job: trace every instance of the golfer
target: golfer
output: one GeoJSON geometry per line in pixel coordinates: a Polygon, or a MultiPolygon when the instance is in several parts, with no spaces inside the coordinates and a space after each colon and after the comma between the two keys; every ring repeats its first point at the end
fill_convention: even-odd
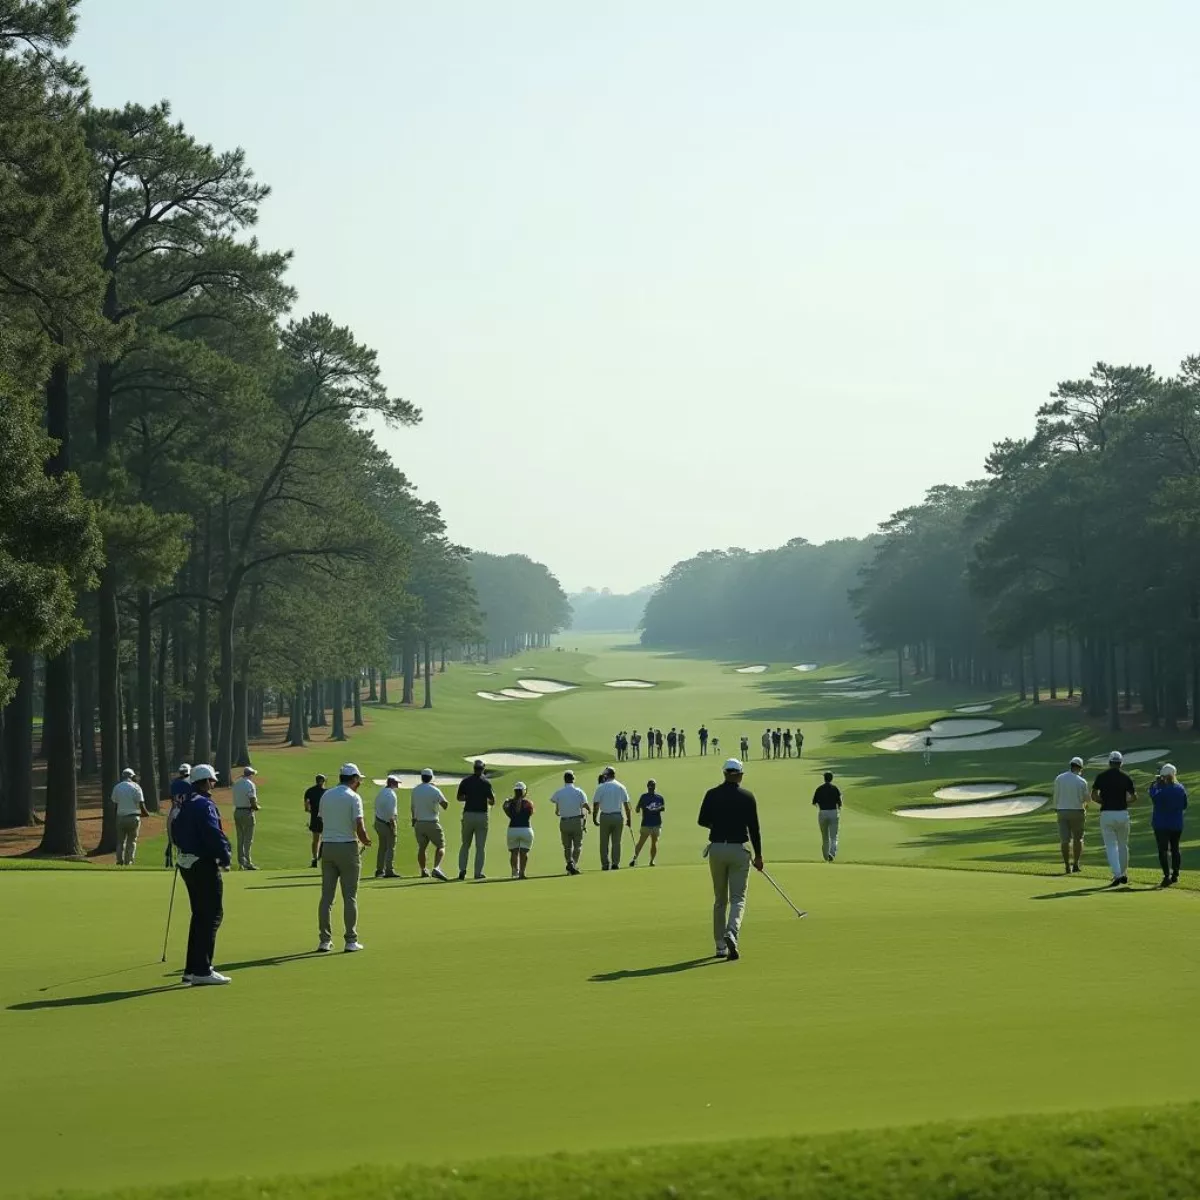
{"type": "Polygon", "coordinates": [[[346,763],[339,769],[339,785],[325,792],[320,801],[323,835],[321,862],[322,886],[318,912],[319,938],[318,951],[324,953],[332,951],[331,915],[334,898],[340,884],[343,905],[344,929],[344,951],[355,952],[364,949],[357,936],[357,895],[361,872],[360,845],[365,848],[372,845],[364,823],[363,804],[359,792],[363,776],[355,763],[346,763]]]}
{"type": "Polygon", "coordinates": [[[116,854],[116,866],[126,866],[134,864],[141,818],[151,815],[145,804],[142,789],[136,781],[136,773],[130,768],[124,768],[120,782],[114,786],[110,797],[116,811],[118,839],[116,854]]]}
{"type": "Polygon", "coordinates": [[[926,735],[923,741],[923,762],[925,766],[931,765],[933,744],[933,737],[926,735]]]}
{"type": "Polygon", "coordinates": [[[221,871],[230,867],[231,847],[222,827],[219,813],[210,795],[218,777],[210,764],[198,764],[191,769],[189,795],[181,801],[172,829],[177,852],[177,864],[188,892],[191,911],[186,962],[182,983],[193,986],[229,984],[230,977],[213,970],[216,936],[223,919],[223,885],[221,871]]]}
{"type": "Polygon", "coordinates": [[[448,802],[439,788],[433,784],[434,773],[430,767],[421,771],[421,781],[412,791],[410,799],[410,810],[415,840],[417,845],[419,870],[422,878],[433,877],[443,882],[449,881],[441,868],[445,853],[445,834],[440,818],[441,811],[448,808],[448,802]],[[432,872],[427,868],[427,850],[430,845],[434,845],[435,857],[432,872]]]}
{"type": "Polygon", "coordinates": [[[164,864],[167,870],[173,867],[173,849],[174,845],[172,827],[181,803],[192,791],[189,780],[191,765],[183,762],[177,769],[176,778],[171,782],[169,791],[170,807],[167,817],[166,834],[166,845],[164,855],[164,864]]]}
{"type": "Polygon", "coordinates": [[[657,850],[662,828],[662,814],[665,809],[665,800],[657,791],[655,780],[651,779],[647,781],[647,790],[638,800],[635,811],[641,813],[641,825],[639,837],[630,866],[636,868],[638,858],[647,841],[650,840],[650,866],[656,865],[657,850]]]}
{"type": "Polygon", "coordinates": [[[625,786],[617,781],[615,769],[609,765],[600,776],[600,780],[592,799],[592,822],[600,828],[600,849],[601,867],[603,871],[619,869],[623,828],[627,826],[631,828],[632,820],[629,796],[625,786]]]}
{"type": "Polygon", "coordinates": [[[748,757],[750,747],[749,738],[745,735],[740,735],[740,750],[743,760],[748,757]]]}
{"type": "Polygon", "coordinates": [[[734,961],[740,957],[739,945],[740,929],[744,914],[750,864],[758,871],[763,871],[761,838],[755,796],[742,786],[743,764],[732,757],[725,762],[723,783],[705,793],[697,823],[710,831],[707,853],[714,891],[713,928],[716,956],[734,961]],[[748,840],[753,848],[753,859],[745,844],[748,840]]]}
{"type": "Polygon", "coordinates": [[[308,826],[311,836],[311,868],[317,867],[320,851],[322,832],[322,824],[320,814],[320,801],[325,791],[326,778],[325,774],[316,774],[314,785],[308,788],[304,794],[304,809],[308,816],[308,826]]]}
{"type": "Polygon", "coordinates": [[[474,865],[474,878],[479,881],[486,878],[484,873],[486,842],[488,834],[489,810],[496,803],[491,783],[484,774],[485,766],[483,760],[474,761],[473,774],[460,781],[456,797],[463,806],[458,881],[465,880],[469,854],[472,840],[475,844],[474,865]]]}
{"type": "Polygon", "coordinates": [[[252,766],[244,766],[241,778],[234,782],[232,792],[239,868],[245,870],[257,870],[251,859],[251,850],[255,832],[256,816],[259,806],[253,776],[257,773],[252,766]]]}
{"type": "Polygon", "coordinates": [[[1068,770],[1055,777],[1054,784],[1054,806],[1056,811],[1061,853],[1064,865],[1064,873],[1079,873],[1084,838],[1085,808],[1088,798],[1088,785],[1082,774],[1084,765],[1082,758],[1074,757],[1070,762],[1068,770]]]}
{"type": "Polygon", "coordinates": [[[503,803],[503,811],[509,819],[507,842],[510,855],[511,879],[525,879],[529,855],[534,841],[534,832],[531,826],[531,820],[534,810],[532,802],[528,799],[526,785],[521,781],[514,785],[513,795],[503,803]]]}
{"type": "Polygon", "coordinates": [[[801,758],[804,740],[804,733],[797,727],[794,738],[796,751],[796,757],[801,758]]]}
{"type": "Polygon", "coordinates": [[[677,736],[677,757],[686,757],[686,734],[681,727],[677,736]]]}
{"type": "Polygon", "coordinates": [[[769,728],[764,731],[760,740],[762,749],[762,755],[763,759],[769,759],[771,756],[771,746],[772,742],[770,729],[769,728]]]}
{"type": "Polygon", "coordinates": [[[1122,770],[1123,757],[1119,751],[1113,751],[1109,757],[1109,767],[1095,778],[1090,795],[1100,806],[1099,824],[1112,877],[1109,887],[1128,884],[1130,817],[1127,807],[1137,799],[1135,786],[1130,776],[1122,770]]]}
{"type": "Polygon", "coordinates": [[[398,796],[396,791],[399,781],[397,775],[389,774],[384,785],[376,795],[374,802],[374,828],[378,842],[375,878],[398,878],[394,868],[398,813],[398,796]]]}
{"type": "Polygon", "coordinates": [[[563,773],[564,785],[553,793],[551,800],[559,819],[560,833],[567,874],[576,875],[580,873],[578,864],[582,848],[584,825],[591,809],[585,792],[575,784],[575,773],[569,770],[563,773]]]}
{"type": "Polygon", "coordinates": [[[1184,823],[1184,813],[1188,804],[1187,790],[1178,782],[1176,767],[1169,763],[1163,765],[1149,791],[1153,806],[1152,823],[1163,877],[1160,886],[1166,887],[1178,883],[1181,864],[1180,844],[1184,823]]]}
{"type": "Polygon", "coordinates": [[[702,724],[698,732],[698,737],[700,748],[700,752],[701,756],[706,756],[709,736],[709,732],[706,726],[702,724]]]}
{"type": "Polygon", "coordinates": [[[833,772],[825,772],[822,785],[818,786],[813,795],[812,804],[818,808],[818,822],[822,840],[822,851],[825,861],[833,862],[837,854],[842,798],[840,790],[833,782],[833,772]]]}

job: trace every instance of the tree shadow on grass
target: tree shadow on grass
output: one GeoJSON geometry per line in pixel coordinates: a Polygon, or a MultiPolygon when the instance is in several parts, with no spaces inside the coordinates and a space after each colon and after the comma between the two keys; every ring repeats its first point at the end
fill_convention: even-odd
{"type": "Polygon", "coordinates": [[[1103,885],[1055,892],[1032,896],[1032,900],[1040,901],[1089,896],[1104,894],[1122,895],[1155,893],[1164,890],[1156,886],[1139,887],[1127,886],[1113,888],[1109,884],[1103,885]]]}
{"type": "Polygon", "coordinates": [[[687,971],[713,965],[722,960],[711,956],[651,967],[632,970],[621,970],[593,975],[589,978],[589,982],[613,982],[628,979],[642,978],[681,973],[687,971]]]}

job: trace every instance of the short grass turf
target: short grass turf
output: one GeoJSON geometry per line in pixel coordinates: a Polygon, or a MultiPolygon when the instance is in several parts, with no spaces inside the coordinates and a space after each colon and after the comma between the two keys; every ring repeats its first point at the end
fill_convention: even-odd
{"type": "MultiPolygon", "coordinates": [[[[433,1163],[432,1180],[483,1158],[586,1150],[628,1156],[636,1147],[855,1130],[952,1118],[963,1120],[1200,1100],[1199,1048],[1187,1034],[1200,966],[1187,954],[1200,896],[1186,888],[1159,893],[1144,811],[1134,817],[1135,889],[1104,893],[1098,837],[1089,842],[1087,877],[1059,878],[1053,819],[1045,815],[936,827],[891,815],[949,781],[1001,777],[1044,788],[1069,754],[1161,743],[1186,773],[1198,759],[1190,739],[1141,729],[1113,739],[1088,727],[1073,709],[1000,702],[998,719],[1047,731],[1025,748],[921,757],[874,751],[871,741],[981,698],[968,691],[916,684],[913,698],[828,701],[822,680],[861,669],[840,663],[803,676],[778,663],[766,675],[736,675],[735,664],[645,653],[567,636],[578,651],[540,651],[485,678],[459,666],[436,678],[433,711],[368,708],[369,726],[339,745],[317,730],[310,749],[256,748],[263,805],[255,856],[268,870],[230,874],[218,963],[236,976],[231,988],[188,991],[172,981],[182,959],[186,904],[180,891],[167,966],[158,963],[171,875],[159,869],[161,845],[143,843],[140,870],[0,871],[0,931],[8,954],[0,985],[1,1098],[9,1144],[3,1187],[14,1194],[342,1170],[371,1163],[378,1181],[405,1164],[433,1163]],[[463,756],[506,746],[570,751],[582,758],[581,781],[610,758],[612,734],[648,724],[688,728],[690,758],[629,764],[622,774],[636,788],[652,772],[669,800],[660,867],[600,875],[594,833],[585,844],[585,876],[565,879],[547,799],[559,769],[506,769],[497,790],[523,777],[539,803],[532,880],[442,885],[410,879],[364,884],[360,927],[365,955],[315,957],[316,872],[310,871],[300,795],[314,773],[352,757],[372,776],[393,767],[465,768],[463,756]],[[743,729],[753,742],[747,780],[760,797],[770,869],[811,916],[799,922],[761,879],[753,879],[741,963],[711,961],[710,894],[694,810],[720,763],[698,757],[695,729],[705,721],[730,752],[743,729]],[[810,790],[826,763],[835,767],[848,795],[839,863],[821,863],[810,790]],[[473,693],[525,675],[580,682],[580,690],[535,701],[490,704],[473,693]],[[808,735],[802,762],[756,763],[757,736],[767,722],[800,724],[808,735]],[[203,1127],[209,1151],[197,1162],[174,1131],[203,1127]],[[604,689],[606,678],[656,679],[658,689],[604,689]]],[[[508,873],[497,821],[488,864],[493,877],[508,873]]],[[[400,870],[412,876],[411,849],[403,837],[400,870]]],[[[495,1177],[517,1181],[524,1169],[512,1164],[495,1177]]]]}

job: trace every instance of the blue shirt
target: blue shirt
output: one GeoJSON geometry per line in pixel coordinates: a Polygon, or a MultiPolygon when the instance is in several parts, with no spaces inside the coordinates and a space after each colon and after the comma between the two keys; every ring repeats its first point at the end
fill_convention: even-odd
{"type": "Polygon", "coordinates": [[[662,827],[662,812],[665,808],[665,802],[661,794],[648,792],[642,795],[637,803],[636,810],[642,813],[642,827],[662,827]]]}
{"type": "Polygon", "coordinates": [[[230,866],[230,844],[223,832],[218,811],[212,800],[201,792],[194,792],[181,802],[176,818],[171,827],[172,840],[181,853],[193,855],[200,859],[214,862],[219,866],[230,866]]]}
{"type": "Polygon", "coordinates": [[[1187,807],[1188,801],[1186,789],[1180,783],[1160,784],[1156,782],[1148,789],[1153,806],[1151,827],[1156,830],[1173,831],[1182,831],[1184,826],[1184,811],[1187,807]]]}

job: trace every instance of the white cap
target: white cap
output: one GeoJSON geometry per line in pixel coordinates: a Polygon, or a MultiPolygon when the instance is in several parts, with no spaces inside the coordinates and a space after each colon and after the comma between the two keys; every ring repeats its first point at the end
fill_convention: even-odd
{"type": "Polygon", "coordinates": [[[726,772],[733,772],[740,773],[744,770],[742,762],[735,758],[730,758],[725,761],[723,769],[726,772]]]}
{"type": "Polygon", "coordinates": [[[176,772],[181,775],[189,775],[192,769],[191,764],[185,762],[180,764],[176,772]]]}
{"type": "Polygon", "coordinates": [[[1172,763],[1165,763],[1160,769],[1159,774],[1163,776],[1171,776],[1173,777],[1177,775],[1177,769],[1172,763]]]}
{"type": "Polygon", "coordinates": [[[339,770],[339,776],[344,777],[353,776],[362,777],[362,773],[355,763],[344,763],[339,770]]]}
{"type": "MultiPolygon", "coordinates": [[[[421,777],[423,781],[431,781],[435,775],[431,768],[424,768],[421,772],[421,777]]],[[[394,775],[392,778],[396,778],[394,775]]]]}
{"type": "Polygon", "coordinates": [[[122,770],[121,775],[123,779],[130,779],[134,777],[136,773],[132,768],[127,767],[122,770]]]}
{"type": "Polygon", "coordinates": [[[195,783],[204,780],[208,780],[217,781],[217,775],[213,767],[207,764],[198,764],[192,768],[190,775],[190,782],[195,783]]]}
{"type": "Polygon", "coordinates": [[[246,765],[243,769],[242,773],[245,778],[257,774],[257,771],[252,766],[246,765]]]}
{"type": "Polygon", "coordinates": [[[393,773],[389,773],[386,778],[386,784],[390,785],[399,782],[399,776],[393,773]]]}
{"type": "Polygon", "coordinates": [[[1084,765],[1083,759],[1078,756],[1074,756],[1070,761],[1070,766],[1074,766],[1081,767],[1084,765]]]}
{"type": "Polygon", "coordinates": [[[526,783],[518,781],[518,782],[514,784],[514,791],[525,792],[527,791],[526,783]]]}
{"type": "Polygon", "coordinates": [[[1123,762],[1123,756],[1120,751],[1114,750],[1109,755],[1108,760],[1110,764],[1119,764],[1123,762]]]}

